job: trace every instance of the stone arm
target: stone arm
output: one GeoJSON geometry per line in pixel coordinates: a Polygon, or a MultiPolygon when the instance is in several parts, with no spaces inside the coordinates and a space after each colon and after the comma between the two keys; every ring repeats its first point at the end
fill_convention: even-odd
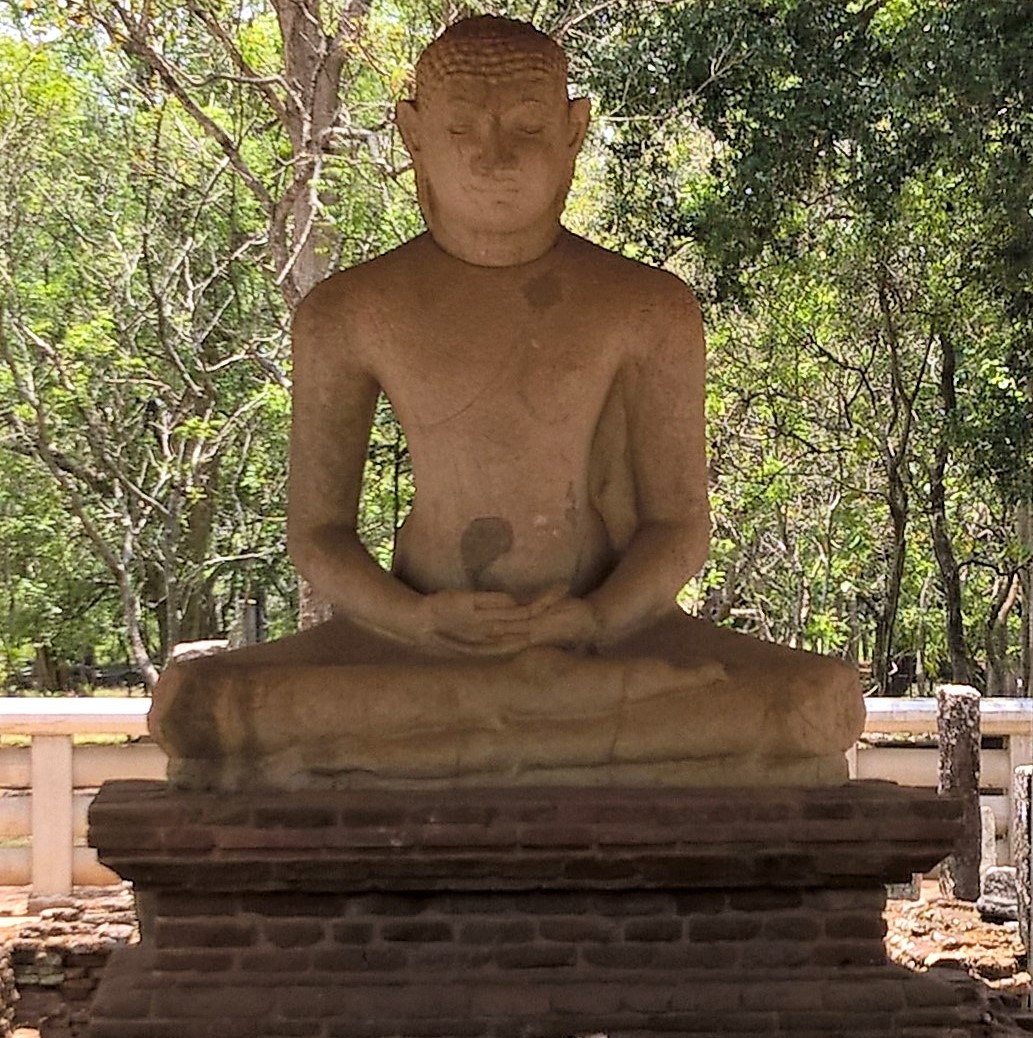
{"type": "Polygon", "coordinates": [[[342,274],[318,285],[300,305],[293,323],[293,416],[291,433],[287,536],[288,553],[298,570],[333,608],[366,628],[408,643],[448,654],[487,654],[517,650],[527,644],[528,611],[505,594],[446,591],[425,595],[409,587],[374,561],[358,538],[357,525],[362,479],[379,384],[353,340],[375,337],[375,333],[360,330],[365,318],[351,314],[342,301],[349,293],[342,274]]]}
{"type": "Polygon", "coordinates": [[[629,359],[621,373],[628,427],[627,431],[638,525],[614,572],[598,589],[586,596],[598,620],[604,639],[624,634],[670,609],[679,590],[701,567],[707,556],[710,532],[704,414],[705,348],[700,308],[692,292],[679,282],[663,301],[663,322],[656,341],[629,359]]]}
{"type": "Polygon", "coordinates": [[[580,600],[568,597],[547,602],[532,624],[532,641],[541,644],[605,643],[623,638],[670,610],[681,587],[701,568],[708,551],[710,530],[704,416],[705,348],[700,310],[692,292],[678,281],[655,305],[654,321],[643,323],[654,331],[629,358],[620,373],[637,526],[612,573],[599,587],[580,600]]]}

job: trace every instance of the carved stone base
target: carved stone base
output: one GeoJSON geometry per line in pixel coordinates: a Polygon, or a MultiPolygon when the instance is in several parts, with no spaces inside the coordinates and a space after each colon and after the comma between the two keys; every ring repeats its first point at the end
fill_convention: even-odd
{"type": "Polygon", "coordinates": [[[839,788],[714,790],[546,789],[217,795],[169,791],[162,783],[107,784],[91,810],[91,840],[104,862],[137,885],[143,942],[112,957],[94,1004],[91,1038],[383,1038],[390,1036],[537,1036],[758,1035],[943,1038],[980,1034],[984,992],[966,977],[917,975],[887,963],[883,946],[884,884],[930,868],[950,850],[961,812],[957,801],[883,783],[853,783],[839,788]]]}

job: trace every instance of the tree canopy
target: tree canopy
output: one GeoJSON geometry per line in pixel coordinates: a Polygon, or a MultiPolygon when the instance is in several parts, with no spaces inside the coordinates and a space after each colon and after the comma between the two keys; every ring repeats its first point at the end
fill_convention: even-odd
{"type": "MultiPolygon", "coordinates": [[[[1033,25],[1013,0],[972,5],[958,0],[680,0],[524,0],[473,7],[532,19],[568,47],[575,86],[592,98],[596,114],[567,213],[571,228],[635,258],[674,269],[694,285],[705,307],[710,353],[708,398],[714,537],[710,562],[682,594],[686,607],[770,638],[855,659],[882,691],[903,687],[910,676],[963,680],[1000,695],[1030,688],[1033,607],[1033,25]]],[[[421,47],[467,7],[406,0],[9,0],[0,10],[0,492],[1,667],[14,672],[43,645],[66,660],[129,658],[150,683],[176,641],[238,634],[258,614],[273,635],[292,629],[298,610],[296,582],[283,549],[291,310],[329,271],[373,257],[420,231],[413,182],[390,117],[421,47]]],[[[384,400],[376,413],[361,524],[368,547],[386,563],[411,493],[404,440],[384,400]]]]}

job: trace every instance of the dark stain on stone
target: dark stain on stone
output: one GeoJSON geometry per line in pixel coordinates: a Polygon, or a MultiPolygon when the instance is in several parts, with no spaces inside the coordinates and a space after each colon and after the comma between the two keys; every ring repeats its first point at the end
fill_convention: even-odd
{"type": "Polygon", "coordinates": [[[527,282],[523,287],[523,293],[527,301],[532,308],[540,312],[546,310],[559,303],[562,299],[562,288],[559,278],[548,272],[539,276],[527,282]]]}
{"type": "Polygon", "coordinates": [[[513,544],[513,531],[511,523],[505,519],[495,516],[475,518],[468,524],[461,537],[460,544],[461,558],[472,587],[477,588],[484,573],[492,563],[511,549],[513,544]]]}

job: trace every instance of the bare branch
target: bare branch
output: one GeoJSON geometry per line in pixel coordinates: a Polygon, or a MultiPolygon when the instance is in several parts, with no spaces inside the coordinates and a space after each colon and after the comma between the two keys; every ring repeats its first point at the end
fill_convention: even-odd
{"type": "Polygon", "coordinates": [[[242,156],[237,145],[222,127],[202,109],[186,89],[183,75],[146,40],[146,22],[135,20],[125,8],[116,4],[115,8],[126,30],[125,36],[107,19],[98,12],[95,16],[116,43],[120,43],[125,50],[144,61],[156,74],[189,114],[218,145],[261,205],[268,210],[272,209],[274,202],[266,187],[250,168],[242,156]]]}
{"type": "Polygon", "coordinates": [[[250,65],[223,26],[219,19],[195,0],[187,0],[186,6],[194,16],[204,24],[213,37],[220,43],[234,65],[240,73],[240,82],[253,86],[259,91],[282,125],[287,126],[288,115],[283,102],[273,88],[273,84],[285,85],[281,76],[260,76],[250,65]]]}

